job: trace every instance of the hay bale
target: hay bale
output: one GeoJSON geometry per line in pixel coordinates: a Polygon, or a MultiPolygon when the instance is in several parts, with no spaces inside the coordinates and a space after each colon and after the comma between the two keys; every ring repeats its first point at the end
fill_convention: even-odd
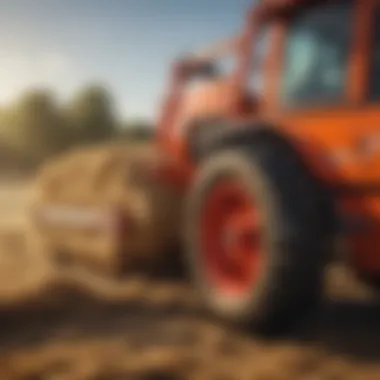
{"type": "Polygon", "coordinates": [[[146,264],[154,265],[178,245],[181,198],[174,190],[152,178],[147,169],[159,159],[154,147],[148,145],[135,147],[121,146],[106,146],[75,150],[45,165],[36,178],[36,198],[34,203],[37,211],[49,207],[66,207],[90,210],[109,217],[112,225],[112,217],[116,225],[120,219],[129,221],[129,227],[122,231],[109,226],[99,230],[90,230],[61,225],[41,224],[36,228],[38,218],[32,217],[34,235],[39,234],[45,247],[50,246],[49,251],[64,251],[77,259],[83,259],[113,272],[146,264]]]}

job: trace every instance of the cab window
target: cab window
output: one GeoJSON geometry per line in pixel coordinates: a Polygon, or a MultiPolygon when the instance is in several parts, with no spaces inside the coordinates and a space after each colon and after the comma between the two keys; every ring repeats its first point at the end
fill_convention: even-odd
{"type": "Polygon", "coordinates": [[[281,91],[281,100],[283,105],[287,107],[305,107],[323,105],[331,105],[344,103],[346,99],[346,91],[353,22],[353,1],[337,1],[314,7],[296,16],[290,21],[285,44],[283,80],[281,91]]]}
{"type": "Polygon", "coordinates": [[[373,30],[372,39],[373,46],[372,46],[370,66],[369,79],[368,84],[369,82],[369,102],[380,102],[380,7],[377,7],[373,15],[372,25],[373,25],[372,32],[373,30]]]}

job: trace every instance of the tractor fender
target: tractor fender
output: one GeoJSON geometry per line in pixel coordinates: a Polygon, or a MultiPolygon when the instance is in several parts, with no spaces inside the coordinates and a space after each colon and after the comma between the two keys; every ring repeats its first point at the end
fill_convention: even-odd
{"type": "Polygon", "coordinates": [[[315,141],[302,140],[296,136],[288,134],[285,130],[274,125],[263,122],[241,123],[235,123],[215,118],[211,118],[193,122],[188,129],[187,140],[187,147],[191,160],[197,164],[211,153],[217,150],[227,148],[236,145],[244,145],[251,146],[259,144],[269,144],[272,146],[281,146],[287,150],[289,154],[296,155],[299,162],[305,166],[305,170],[315,177],[322,183],[338,182],[339,178],[338,170],[334,170],[334,166],[326,158],[328,156],[323,147],[318,145],[315,141]]]}
{"type": "Polygon", "coordinates": [[[263,122],[243,124],[231,123],[224,121],[213,120],[213,124],[208,121],[204,121],[200,124],[195,125],[192,131],[192,136],[188,139],[190,156],[193,161],[197,165],[212,154],[219,150],[228,149],[234,146],[247,146],[247,148],[264,145],[273,150],[292,155],[302,167],[305,174],[309,176],[320,190],[321,198],[326,215],[331,224],[332,233],[335,235],[338,223],[333,194],[328,183],[330,176],[336,179],[336,174],[328,163],[320,159],[323,157],[323,149],[308,141],[302,141],[293,136],[288,135],[285,131],[273,125],[263,122]]]}

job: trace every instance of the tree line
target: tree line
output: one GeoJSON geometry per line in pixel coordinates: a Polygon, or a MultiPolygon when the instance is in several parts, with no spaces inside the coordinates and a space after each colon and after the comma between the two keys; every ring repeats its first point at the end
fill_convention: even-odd
{"type": "Polygon", "coordinates": [[[153,127],[143,120],[121,120],[116,116],[114,99],[111,93],[103,87],[98,85],[90,85],[80,89],[66,104],[60,104],[57,100],[55,94],[48,90],[30,90],[21,95],[14,103],[7,107],[0,108],[0,164],[1,168],[12,167],[27,169],[33,168],[44,160],[73,146],[117,140],[125,140],[148,139],[152,137],[153,127]]]}

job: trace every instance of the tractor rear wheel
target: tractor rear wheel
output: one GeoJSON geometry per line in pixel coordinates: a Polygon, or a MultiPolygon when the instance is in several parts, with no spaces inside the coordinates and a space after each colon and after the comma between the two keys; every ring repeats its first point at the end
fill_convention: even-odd
{"type": "Polygon", "coordinates": [[[318,187],[288,150],[266,145],[251,148],[239,147],[212,154],[200,168],[199,174],[189,195],[186,213],[186,237],[187,256],[192,277],[208,308],[218,315],[232,321],[250,325],[258,332],[273,332],[281,330],[293,323],[321,297],[323,270],[327,255],[327,235],[323,227],[324,223],[318,187]]]}

